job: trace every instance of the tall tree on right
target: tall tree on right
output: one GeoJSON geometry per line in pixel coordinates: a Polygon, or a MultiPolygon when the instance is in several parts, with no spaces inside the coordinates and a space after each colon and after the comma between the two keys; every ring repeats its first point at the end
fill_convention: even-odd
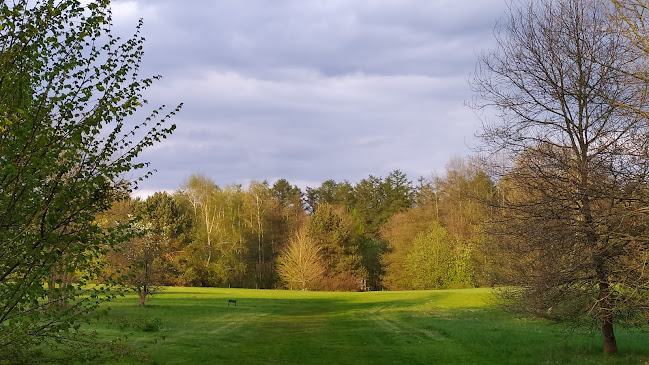
{"type": "Polygon", "coordinates": [[[605,353],[617,353],[613,322],[628,319],[646,323],[649,312],[649,276],[644,269],[649,255],[647,247],[649,160],[648,156],[649,126],[640,111],[647,110],[647,84],[632,75],[646,60],[635,52],[629,39],[616,30],[609,18],[612,3],[595,0],[542,0],[512,2],[507,16],[496,28],[496,49],[480,56],[472,85],[477,95],[474,107],[492,109],[497,112],[494,121],[486,123],[481,136],[487,150],[499,153],[492,173],[501,179],[502,194],[497,203],[501,219],[493,224],[506,253],[513,263],[509,284],[514,284],[504,294],[525,309],[566,320],[594,319],[601,328],[605,353]]]}

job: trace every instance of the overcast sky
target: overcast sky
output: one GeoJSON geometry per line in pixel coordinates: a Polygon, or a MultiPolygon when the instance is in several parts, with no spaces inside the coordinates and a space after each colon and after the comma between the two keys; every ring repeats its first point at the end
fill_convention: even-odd
{"type": "Polygon", "coordinates": [[[160,74],[164,77],[147,94],[151,107],[160,104],[174,105],[183,102],[185,108],[172,120],[179,127],[170,138],[142,154],[158,173],[140,185],[140,195],[162,190],[176,190],[193,173],[202,173],[221,185],[284,178],[301,187],[316,186],[328,179],[357,181],[370,175],[385,176],[394,169],[403,170],[411,180],[442,171],[450,157],[468,155],[481,121],[464,103],[472,98],[468,80],[475,67],[476,54],[493,46],[493,27],[505,10],[504,0],[197,0],[118,0],[113,3],[115,29],[120,33],[131,33],[140,17],[144,19],[145,53],[142,76],[160,74]]]}

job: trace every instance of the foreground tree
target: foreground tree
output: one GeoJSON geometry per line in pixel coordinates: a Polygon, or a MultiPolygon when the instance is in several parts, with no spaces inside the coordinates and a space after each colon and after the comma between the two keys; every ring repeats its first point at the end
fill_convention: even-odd
{"type": "MultiPolygon", "coordinates": [[[[647,15],[649,12],[649,3],[644,0],[612,0],[613,7],[610,14],[610,21],[614,24],[615,30],[625,37],[629,43],[630,47],[628,51],[636,54],[639,59],[646,58],[649,53],[649,24],[647,20],[647,15]]],[[[644,85],[649,79],[649,75],[644,64],[638,62],[634,67],[624,70],[631,76],[630,81],[637,81],[641,91],[644,85]]],[[[642,104],[638,105],[633,105],[629,104],[624,106],[631,109],[638,114],[646,118],[648,116],[647,111],[642,104]]]]}
{"type": "Polygon", "coordinates": [[[506,163],[496,164],[493,172],[500,175],[503,192],[498,205],[502,219],[496,223],[499,239],[514,264],[509,282],[521,289],[505,291],[505,298],[514,299],[520,308],[545,314],[560,319],[577,321],[590,317],[600,325],[605,353],[617,353],[613,322],[625,319],[642,322],[647,320],[649,300],[645,263],[649,255],[647,251],[647,187],[649,163],[647,149],[649,126],[638,110],[646,110],[647,84],[631,77],[646,60],[633,51],[629,39],[613,29],[609,20],[610,3],[602,1],[566,0],[512,3],[508,17],[497,29],[497,49],[481,57],[473,85],[478,95],[477,107],[494,107],[499,113],[498,122],[486,126],[482,137],[490,149],[508,158],[506,163]]]}
{"type": "Polygon", "coordinates": [[[45,1],[17,0],[0,4],[0,241],[3,249],[0,258],[0,359],[18,363],[32,356],[37,346],[51,349],[50,355],[55,355],[60,343],[65,343],[65,356],[69,356],[76,343],[79,321],[99,304],[97,298],[108,295],[101,286],[84,286],[92,277],[94,264],[104,249],[124,237],[115,230],[107,231],[100,228],[94,217],[137,185],[122,181],[123,174],[146,166],[135,160],[141,151],[172,132],[175,126],[163,127],[169,115],[158,119],[159,108],[141,124],[132,124],[126,121],[145,101],[141,95],[152,83],[152,79],[139,79],[138,69],[142,55],[143,38],[137,33],[125,42],[110,36],[111,23],[109,1],[82,2],[75,0],[45,1]],[[75,273],[74,285],[57,280],[45,285],[53,272],[75,273]],[[134,129],[145,130],[138,141],[132,138],[134,129]],[[62,305],[49,305],[45,299],[48,295],[62,305]]]}

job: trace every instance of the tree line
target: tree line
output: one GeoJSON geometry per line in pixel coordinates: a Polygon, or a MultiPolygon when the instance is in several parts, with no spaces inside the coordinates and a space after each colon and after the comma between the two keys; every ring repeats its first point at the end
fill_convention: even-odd
{"type": "Polygon", "coordinates": [[[182,188],[172,193],[158,192],[145,199],[123,198],[99,219],[107,226],[129,225],[134,236],[110,250],[103,258],[105,277],[120,272],[140,295],[143,305],[147,296],[159,285],[220,286],[252,288],[287,288],[317,290],[427,289],[467,287],[492,284],[496,278],[495,267],[488,264],[488,240],[483,228],[489,212],[485,205],[496,193],[496,185],[476,164],[457,159],[448,164],[445,176],[428,179],[420,178],[416,185],[401,171],[395,170],[384,178],[370,176],[353,185],[347,181],[326,181],[316,188],[308,187],[305,192],[283,178],[273,183],[252,181],[246,188],[236,184],[220,187],[203,175],[192,175],[182,188]]]}

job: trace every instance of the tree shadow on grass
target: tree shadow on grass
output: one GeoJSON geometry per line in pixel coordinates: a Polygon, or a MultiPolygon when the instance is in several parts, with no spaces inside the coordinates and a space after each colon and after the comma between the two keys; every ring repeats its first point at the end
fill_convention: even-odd
{"type": "Polygon", "coordinates": [[[402,293],[310,293],[235,291],[214,294],[210,291],[190,290],[167,295],[167,291],[152,299],[150,307],[140,308],[135,297],[132,305],[119,305],[111,314],[135,320],[144,313],[161,321],[161,332],[150,334],[139,330],[134,339],[135,343],[150,343],[155,335],[167,337],[151,351],[151,357],[187,359],[185,363],[198,363],[209,360],[224,364],[235,363],[257,364],[272,363],[288,364],[299,363],[376,364],[403,363],[452,363],[506,364],[541,363],[556,364],[643,363],[649,356],[645,335],[640,332],[619,331],[621,355],[610,359],[601,355],[601,340],[596,333],[567,336],[561,327],[542,320],[520,318],[493,307],[438,305],[448,299],[448,292],[402,293]],[[228,298],[237,298],[237,307],[227,305],[228,298]]]}

